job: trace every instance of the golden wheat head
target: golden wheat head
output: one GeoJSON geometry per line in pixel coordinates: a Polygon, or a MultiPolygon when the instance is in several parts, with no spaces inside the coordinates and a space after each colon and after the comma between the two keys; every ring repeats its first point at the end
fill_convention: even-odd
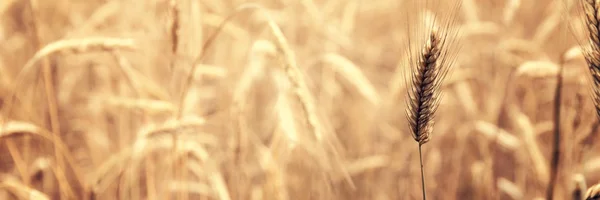
{"type": "Polygon", "coordinates": [[[583,6],[585,13],[585,20],[588,33],[588,38],[590,43],[590,47],[584,53],[587,64],[593,80],[593,98],[596,109],[598,116],[600,116],[600,17],[598,12],[600,7],[599,3],[595,0],[586,0],[583,2],[583,6]]]}
{"type": "Polygon", "coordinates": [[[419,57],[414,65],[411,69],[410,90],[408,90],[407,115],[409,125],[413,138],[421,145],[429,141],[434,121],[433,119],[436,111],[439,105],[440,93],[440,87],[449,70],[449,66],[441,58],[444,54],[444,38],[440,36],[436,30],[432,30],[426,43],[419,57]]]}

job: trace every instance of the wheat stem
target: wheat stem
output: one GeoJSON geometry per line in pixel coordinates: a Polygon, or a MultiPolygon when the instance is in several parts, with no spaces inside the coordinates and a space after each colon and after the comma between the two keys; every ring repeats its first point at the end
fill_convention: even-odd
{"type": "Polygon", "coordinates": [[[419,144],[419,154],[420,162],[421,174],[422,190],[423,200],[426,200],[426,192],[425,183],[424,172],[424,168],[422,156],[422,144],[419,144]]]}
{"type": "Polygon", "coordinates": [[[408,122],[413,138],[419,145],[419,152],[421,168],[421,174],[423,194],[423,199],[426,199],[424,170],[423,167],[421,146],[429,141],[433,126],[435,113],[439,105],[441,88],[442,83],[448,72],[450,65],[446,62],[446,38],[444,35],[440,36],[436,30],[431,30],[424,47],[418,56],[417,62],[413,64],[409,80],[412,88],[408,92],[407,102],[408,106],[406,112],[408,122]]]}
{"type": "Polygon", "coordinates": [[[554,104],[554,129],[552,151],[552,156],[550,164],[551,168],[550,173],[550,177],[546,193],[546,200],[552,200],[556,181],[558,175],[558,171],[560,159],[560,121],[561,105],[562,81],[563,63],[560,64],[559,69],[557,76],[557,84],[555,89],[554,104]]]}

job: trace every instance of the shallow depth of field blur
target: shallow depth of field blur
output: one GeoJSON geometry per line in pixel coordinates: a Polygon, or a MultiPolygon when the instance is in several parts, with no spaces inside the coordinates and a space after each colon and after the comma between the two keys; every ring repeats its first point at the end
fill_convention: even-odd
{"type": "Polygon", "coordinates": [[[428,199],[543,199],[549,179],[556,75],[560,66],[564,66],[561,121],[561,156],[555,199],[569,199],[575,184],[574,177],[585,177],[588,186],[600,182],[600,157],[594,135],[599,125],[591,96],[591,84],[586,65],[576,47],[587,42],[581,29],[580,12],[573,0],[463,0],[458,10],[450,10],[455,1],[430,1],[433,9],[411,6],[410,1],[378,0],[256,0],[241,9],[244,0],[54,0],[1,0],[0,5],[0,137],[0,199],[218,199],[222,200],[297,199],[371,199],[375,200],[421,199],[421,183],[418,146],[410,135],[405,114],[406,83],[402,71],[408,64],[407,52],[410,37],[427,35],[407,29],[424,16],[456,16],[452,28],[461,30],[455,39],[460,48],[453,49],[455,64],[443,87],[444,95],[437,114],[431,140],[422,147],[428,199]],[[194,64],[191,85],[185,86],[194,64]],[[237,11],[235,15],[219,30],[221,23],[237,11]],[[281,28],[283,38],[272,32],[281,28]],[[300,73],[286,71],[296,66],[300,73]],[[194,62],[203,53],[202,61],[194,62]]]}

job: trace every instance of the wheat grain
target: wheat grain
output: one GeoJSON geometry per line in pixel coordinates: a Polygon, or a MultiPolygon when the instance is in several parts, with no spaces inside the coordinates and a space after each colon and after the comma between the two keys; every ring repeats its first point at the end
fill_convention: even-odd
{"type": "Polygon", "coordinates": [[[554,128],[553,126],[554,131],[553,138],[551,159],[550,164],[550,174],[549,181],[546,194],[546,198],[552,200],[554,196],[554,190],[556,182],[558,177],[560,160],[561,140],[561,115],[562,99],[563,75],[563,71],[564,63],[561,63],[558,68],[558,72],[556,73],[556,77],[557,83],[555,88],[554,103],[554,110],[553,114],[554,128]]]}

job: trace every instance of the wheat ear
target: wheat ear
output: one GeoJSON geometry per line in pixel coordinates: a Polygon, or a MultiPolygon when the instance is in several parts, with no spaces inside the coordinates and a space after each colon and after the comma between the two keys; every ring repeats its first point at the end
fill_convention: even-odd
{"type": "Polygon", "coordinates": [[[421,176],[423,195],[423,199],[426,199],[424,175],[421,147],[430,140],[430,136],[434,121],[433,119],[439,104],[440,94],[440,87],[444,79],[448,72],[449,66],[444,63],[440,57],[444,55],[443,46],[445,43],[444,38],[440,38],[436,29],[432,30],[418,59],[411,69],[410,82],[411,88],[408,92],[407,105],[407,116],[409,125],[413,138],[419,143],[419,153],[421,168],[421,176]]]}
{"type": "Polygon", "coordinates": [[[593,99],[596,109],[598,116],[600,116],[600,17],[598,13],[600,6],[596,0],[586,0],[583,4],[585,13],[585,18],[587,26],[588,38],[590,43],[590,47],[584,52],[584,56],[586,61],[593,80],[593,99]]]}
{"type": "Polygon", "coordinates": [[[561,63],[558,67],[558,71],[556,75],[557,82],[555,90],[554,103],[554,111],[553,115],[554,119],[554,131],[553,138],[552,151],[550,165],[550,175],[547,189],[546,194],[546,199],[552,200],[554,195],[554,190],[558,176],[559,171],[560,155],[560,146],[561,136],[560,132],[561,114],[561,103],[563,78],[562,74],[563,74],[564,59],[561,59],[561,63]]]}
{"type": "MultiPolygon", "coordinates": [[[[584,51],[584,56],[588,66],[591,76],[593,80],[593,88],[592,86],[593,94],[593,100],[596,108],[597,114],[600,118],[600,17],[598,12],[600,8],[600,6],[596,0],[586,0],[583,2],[583,6],[585,14],[585,20],[588,33],[589,45],[589,49],[584,51]]],[[[600,184],[597,184],[590,187],[587,191],[585,197],[586,200],[591,200],[600,199],[600,184]]]]}

